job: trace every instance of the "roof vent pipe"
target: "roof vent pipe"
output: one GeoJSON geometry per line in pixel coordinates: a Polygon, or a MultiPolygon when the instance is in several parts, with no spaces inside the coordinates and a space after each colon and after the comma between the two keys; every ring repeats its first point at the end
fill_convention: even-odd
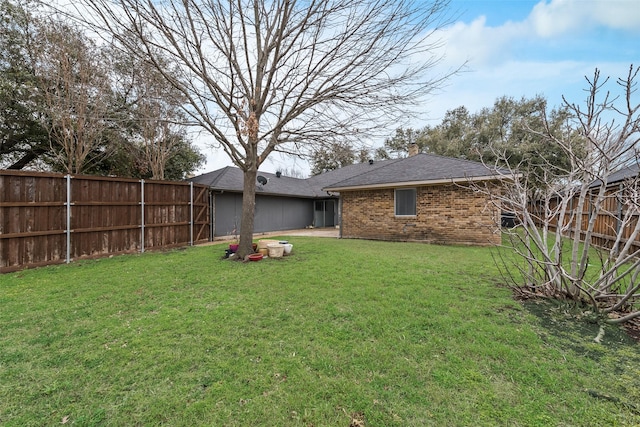
{"type": "Polygon", "coordinates": [[[374,161],[373,159],[369,159],[368,161],[370,166],[371,165],[375,162],[374,161]]]}
{"type": "Polygon", "coordinates": [[[282,173],[280,172],[282,171],[276,171],[276,177],[279,178],[280,178],[282,173]]]}

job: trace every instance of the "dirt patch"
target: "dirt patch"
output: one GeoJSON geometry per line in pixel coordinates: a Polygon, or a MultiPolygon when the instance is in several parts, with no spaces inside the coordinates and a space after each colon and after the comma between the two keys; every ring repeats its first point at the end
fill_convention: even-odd
{"type": "Polygon", "coordinates": [[[626,331],[630,337],[634,339],[636,342],[640,343],[640,319],[636,318],[628,322],[624,325],[623,326],[626,331]]]}
{"type": "Polygon", "coordinates": [[[356,412],[356,413],[351,414],[351,420],[350,422],[349,427],[365,427],[365,420],[364,413],[360,412],[356,412]]]}
{"type": "Polygon", "coordinates": [[[640,334],[638,322],[633,323],[629,322],[622,326],[607,324],[602,324],[588,308],[566,301],[535,299],[530,299],[522,302],[525,308],[539,319],[541,330],[541,335],[544,340],[546,336],[552,336],[562,341],[569,347],[574,349],[579,353],[587,351],[584,347],[593,342],[594,339],[603,333],[602,343],[614,347],[633,345],[638,345],[640,334]]]}
{"type": "MultiPolygon", "coordinates": [[[[590,307],[582,306],[577,302],[568,300],[559,295],[555,298],[514,290],[514,299],[520,302],[531,312],[537,315],[542,319],[546,318],[545,323],[558,321],[557,313],[563,313],[564,317],[572,319],[592,326],[582,326],[583,332],[588,332],[594,328],[598,330],[600,322],[595,315],[590,311],[590,307]]],[[[640,343],[640,318],[635,318],[619,326],[613,325],[606,325],[610,330],[617,329],[626,333],[627,337],[637,343],[640,343]]],[[[572,329],[575,325],[570,326],[572,329]]]]}

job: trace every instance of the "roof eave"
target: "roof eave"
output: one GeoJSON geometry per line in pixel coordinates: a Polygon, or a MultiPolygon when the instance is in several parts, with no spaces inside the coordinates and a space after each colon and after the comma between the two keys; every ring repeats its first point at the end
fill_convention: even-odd
{"type": "MultiPolygon", "coordinates": [[[[322,197],[316,194],[299,194],[271,192],[256,191],[256,196],[263,196],[282,197],[297,198],[314,199],[322,197]]],[[[217,193],[229,193],[242,194],[243,190],[239,189],[220,188],[208,187],[213,191],[217,193]]]]}
{"type": "Polygon", "coordinates": [[[466,177],[418,181],[396,182],[392,183],[372,184],[352,186],[336,187],[326,187],[321,190],[331,192],[362,190],[390,188],[411,187],[435,185],[464,183],[484,181],[507,180],[512,180],[521,175],[488,175],[486,176],[466,177]]]}

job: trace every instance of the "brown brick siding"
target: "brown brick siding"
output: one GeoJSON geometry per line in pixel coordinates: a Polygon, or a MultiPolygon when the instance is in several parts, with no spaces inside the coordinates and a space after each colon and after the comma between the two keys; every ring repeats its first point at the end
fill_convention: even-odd
{"type": "Polygon", "coordinates": [[[396,217],[394,210],[394,189],[347,191],[341,193],[342,203],[342,237],[397,241],[420,241],[443,244],[487,245],[500,243],[499,210],[490,204],[486,193],[474,192],[471,188],[451,185],[443,185],[418,187],[416,192],[417,196],[416,217],[396,217]]]}

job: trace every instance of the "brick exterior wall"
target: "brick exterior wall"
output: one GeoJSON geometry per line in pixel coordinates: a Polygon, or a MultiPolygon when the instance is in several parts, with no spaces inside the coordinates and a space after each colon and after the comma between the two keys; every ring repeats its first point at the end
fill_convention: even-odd
{"type": "Polygon", "coordinates": [[[416,188],[416,217],[396,217],[394,206],[394,189],[347,191],[341,192],[342,206],[342,237],[394,241],[418,241],[441,244],[488,245],[501,243],[500,227],[500,210],[490,203],[487,194],[474,192],[471,188],[451,184],[445,185],[424,186],[416,188]]]}

